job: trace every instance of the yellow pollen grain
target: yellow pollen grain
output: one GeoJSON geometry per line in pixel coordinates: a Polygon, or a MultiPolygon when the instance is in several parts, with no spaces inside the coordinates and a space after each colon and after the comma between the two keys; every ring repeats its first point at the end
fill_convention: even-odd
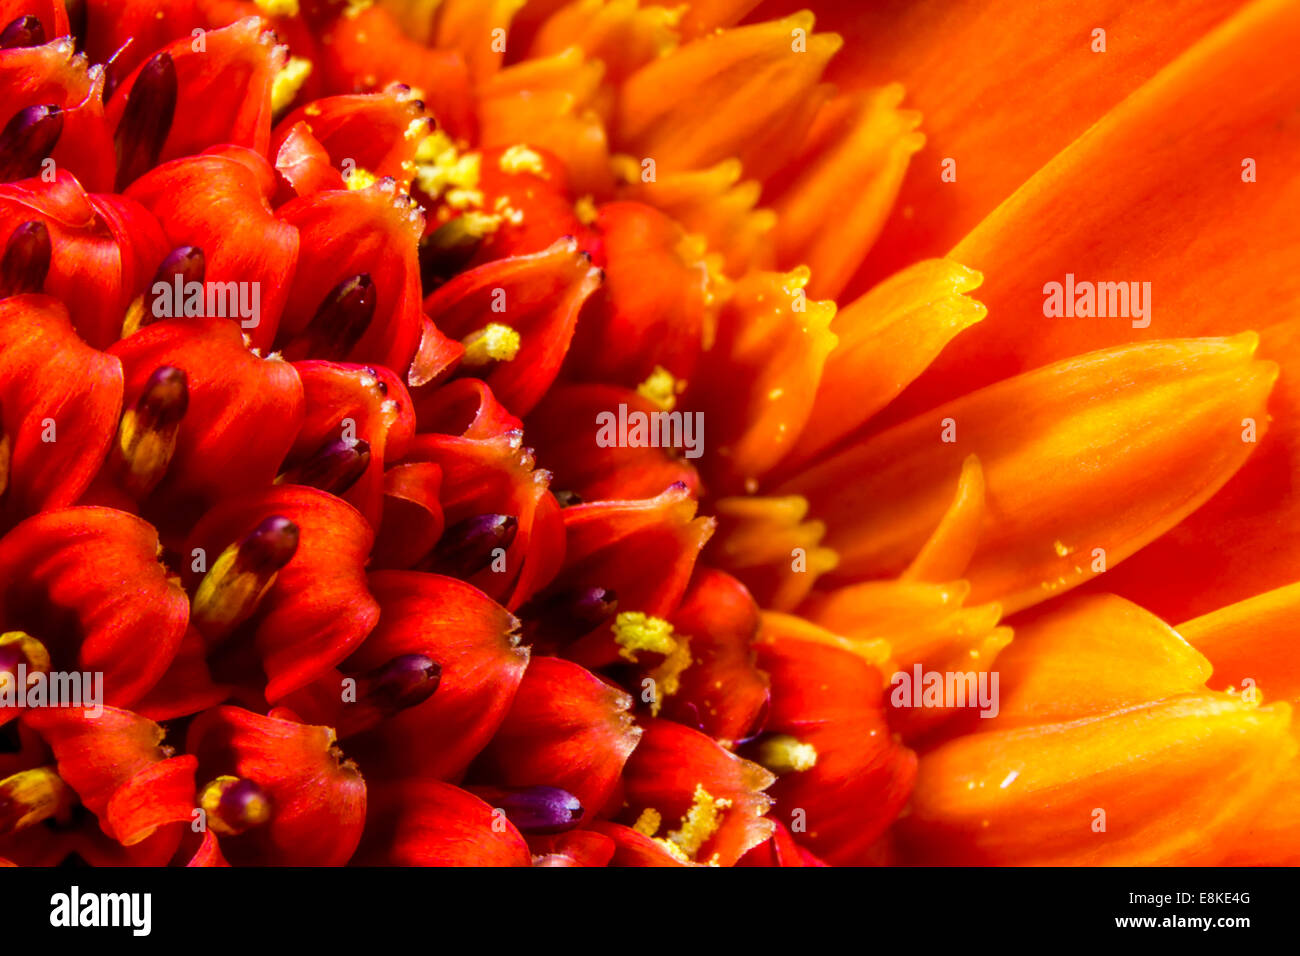
{"type": "Polygon", "coordinates": [[[492,323],[462,339],[465,350],[461,363],[473,367],[479,367],[494,361],[511,361],[517,356],[521,342],[520,334],[509,326],[501,323],[492,323]]]}
{"type": "Polygon", "coordinates": [[[662,821],[659,812],[652,808],[646,808],[638,817],[633,826],[635,831],[647,837],[653,838],[658,831],[662,821]]]}
{"type": "Polygon", "coordinates": [[[282,111],[290,105],[311,73],[313,68],[311,61],[302,57],[291,57],[283,68],[277,72],[272,85],[272,104],[274,112],[282,111]]]}
{"type": "Polygon", "coordinates": [[[528,172],[545,179],[550,178],[545,168],[542,157],[536,152],[523,145],[515,145],[506,149],[500,158],[499,165],[501,171],[511,175],[528,172]]]}
{"type": "Polygon", "coordinates": [[[671,411],[675,407],[676,397],[684,391],[686,383],[678,380],[667,370],[661,366],[657,366],[646,380],[637,386],[637,393],[663,411],[671,411]]]}
{"type": "Polygon", "coordinates": [[[345,184],[348,190],[359,190],[367,188],[375,184],[377,180],[373,174],[366,170],[360,167],[355,167],[345,178],[345,184]]]}
{"type": "Polygon", "coordinates": [[[816,748],[789,735],[778,735],[763,741],[759,748],[758,762],[771,771],[778,774],[807,771],[816,765],[818,758],[816,748]]]}
{"type": "Polygon", "coordinates": [[[299,5],[298,0],[254,0],[255,5],[260,12],[271,17],[293,17],[299,14],[299,5]]]}
{"type": "Polygon", "coordinates": [[[642,612],[623,612],[618,614],[611,627],[616,642],[620,647],[619,654],[626,660],[637,662],[636,654],[642,651],[666,655],[670,655],[677,649],[678,643],[673,637],[673,626],[663,619],[647,615],[642,612]]]}
{"type": "Polygon", "coordinates": [[[655,683],[657,691],[651,703],[651,716],[658,716],[664,698],[674,695],[680,688],[680,676],[693,662],[689,649],[689,638],[683,637],[678,640],[676,648],[669,653],[662,664],[649,673],[655,683]]]}
{"type": "Polygon", "coordinates": [[[732,806],[732,800],[713,797],[701,784],[697,784],[693,797],[692,806],[682,821],[681,828],[667,833],[667,840],[678,848],[684,855],[693,860],[705,842],[709,839],[720,829],[722,822],[722,811],[732,806]]]}
{"type": "Polygon", "coordinates": [[[589,194],[578,199],[574,204],[575,215],[583,225],[592,226],[597,220],[598,214],[596,205],[592,196],[589,194]]]}

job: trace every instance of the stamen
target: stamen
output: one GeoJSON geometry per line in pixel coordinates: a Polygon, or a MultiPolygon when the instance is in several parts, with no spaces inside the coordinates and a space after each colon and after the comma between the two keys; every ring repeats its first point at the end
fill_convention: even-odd
{"type": "Polygon", "coordinates": [[[676,379],[666,368],[656,365],[655,369],[647,379],[636,388],[637,393],[663,411],[672,411],[675,406],[677,396],[684,391],[687,383],[676,379]]]}
{"type": "Polygon", "coordinates": [[[757,762],[778,775],[807,771],[816,765],[818,757],[815,747],[789,735],[773,735],[758,742],[755,749],[757,762]]]}
{"type": "Polygon", "coordinates": [[[298,465],[285,471],[276,479],[277,483],[286,483],[310,486],[340,496],[346,493],[364,474],[370,462],[370,445],[364,440],[351,440],[340,438],[323,445],[310,457],[298,465]]]}
{"type": "Polygon", "coordinates": [[[52,765],[21,771],[0,780],[0,836],[7,836],[50,818],[64,818],[76,803],[76,794],[58,775],[52,765]]]}
{"type": "Polygon", "coordinates": [[[0,50],[27,48],[43,45],[46,41],[44,28],[39,18],[31,15],[25,15],[17,18],[8,24],[0,34],[0,50]]]}
{"type": "Polygon", "coordinates": [[[422,286],[426,293],[431,291],[464,269],[477,252],[484,238],[497,231],[502,217],[471,211],[448,221],[420,241],[419,252],[422,286]]]}
{"type": "Polygon", "coordinates": [[[115,134],[118,169],[116,191],[121,192],[156,164],[173,123],[178,93],[178,82],[172,57],[167,52],[160,52],[147,62],[141,70],[131,91],[115,134]]]}
{"type": "Polygon", "coordinates": [[[32,105],[16,113],[0,133],[0,181],[6,182],[34,177],[40,173],[42,164],[55,148],[63,129],[63,112],[57,105],[32,105]]]}
{"type": "Polygon", "coordinates": [[[42,220],[32,220],[20,224],[9,236],[0,259],[0,298],[27,293],[38,293],[42,291],[52,262],[52,246],[48,228],[42,220]]]}
{"type": "Polygon", "coordinates": [[[272,814],[272,807],[269,795],[254,781],[223,774],[207,784],[200,793],[199,804],[204,811],[207,825],[213,832],[223,836],[236,836],[269,821],[272,814]]]}
{"type": "Polygon", "coordinates": [[[528,835],[554,834],[573,829],[581,823],[585,811],[577,797],[564,789],[548,786],[532,786],[518,789],[488,787],[474,788],[475,793],[494,807],[504,811],[507,819],[522,833],[528,835]]]}
{"type": "Polygon", "coordinates": [[[528,172],[544,179],[549,179],[541,155],[523,145],[515,145],[506,149],[502,154],[499,161],[499,168],[505,173],[515,175],[524,172],[528,172]]]}
{"type": "Polygon", "coordinates": [[[140,499],[151,491],[163,477],[174,453],[180,425],[188,406],[188,384],[186,372],[173,366],[163,366],[153,371],[134,408],[124,412],[119,428],[116,453],[122,487],[135,498],[140,499]]]}
{"type": "Polygon", "coordinates": [[[714,798],[701,784],[697,784],[693,797],[692,806],[682,821],[680,829],[668,832],[666,838],[668,842],[674,845],[688,858],[694,860],[702,846],[720,829],[722,822],[722,815],[720,811],[732,807],[732,801],[724,798],[714,798]]]}
{"type": "Polygon", "coordinates": [[[409,654],[396,657],[384,664],[357,677],[357,694],[355,703],[345,708],[336,728],[339,737],[344,738],[368,730],[384,720],[404,710],[421,704],[433,696],[439,685],[442,671],[441,665],[425,655],[409,654]]]}
{"type": "Polygon", "coordinates": [[[25,689],[17,686],[20,678],[19,671],[20,665],[28,679],[40,674],[48,674],[51,664],[51,659],[48,650],[42,642],[23,631],[13,631],[0,634],[0,691],[7,693],[14,691],[20,692],[25,689]]]}
{"type": "Polygon", "coordinates": [[[200,583],[192,603],[191,620],[210,642],[218,640],[251,615],[275,581],[278,571],[288,564],[296,552],[299,541],[299,527],[285,516],[275,515],[264,520],[244,538],[224,551],[200,583]]]}
{"type": "MultiPolygon", "coordinates": [[[[280,113],[289,107],[312,72],[313,68],[312,62],[306,58],[293,56],[288,61],[283,68],[278,71],[272,83],[272,104],[273,112],[280,113]]],[[[296,0],[288,0],[294,5],[295,13],[289,16],[296,15],[296,0]]]]}
{"type": "Polygon", "coordinates": [[[181,301],[172,301],[170,309],[158,309],[157,304],[161,298],[170,297],[174,300],[183,299],[183,291],[189,283],[204,283],[206,268],[206,260],[202,249],[196,246],[180,246],[167,255],[156,271],[152,280],[142,295],[136,297],[129,307],[123,323],[123,337],[127,337],[139,329],[169,316],[174,317],[181,313],[181,301]],[[155,288],[160,284],[165,284],[166,291],[155,294],[155,288]],[[181,291],[180,297],[176,291],[178,281],[181,291]]]}
{"type": "Polygon", "coordinates": [[[466,519],[445,530],[436,547],[425,563],[424,570],[461,578],[471,577],[491,564],[495,549],[508,549],[513,542],[517,531],[518,523],[516,517],[499,514],[485,514],[466,519]]]}
{"type": "Polygon", "coordinates": [[[376,176],[363,168],[357,167],[349,172],[345,178],[346,189],[355,191],[368,188],[374,185],[377,181],[376,176]]]}
{"type": "Polygon", "coordinates": [[[364,334],[374,315],[377,303],[377,291],[369,273],[362,273],[343,280],[327,294],[304,333],[283,349],[286,360],[294,361],[310,356],[315,359],[336,360],[344,359],[364,334]]]}
{"type": "Polygon", "coordinates": [[[638,612],[623,612],[618,614],[612,626],[615,640],[620,646],[619,655],[632,662],[637,662],[637,653],[642,651],[666,655],[670,654],[678,647],[673,635],[673,626],[665,620],[638,612]]]}
{"type": "Polygon", "coordinates": [[[511,361],[517,356],[520,346],[520,334],[507,325],[496,323],[490,324],[462,339],[465,350],[462,360],[463,365],[474,368],[483,366],[495,361],[511,361]]]}
{"type": "Polygon", "coordinates": [[[260,12],[269,17],[296,17],[299,12],[299,0],[253,0],[256,6],[260,12]]]}

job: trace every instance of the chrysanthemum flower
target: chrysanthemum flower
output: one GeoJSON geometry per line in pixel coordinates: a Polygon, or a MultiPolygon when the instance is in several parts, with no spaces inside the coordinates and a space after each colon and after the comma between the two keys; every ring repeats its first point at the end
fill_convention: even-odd
{"type": "Polygon", "coordinates": [[[662,7],[625,0],[182,0],[166,4],[0,0],[0,693],[0,858],[20,864],[806,865],[884,863],[1262,863],[1300,860],[1297,746],[1288,702],[1300,695],[1300,662],[1286,628],[1300,602],[1296,512],[1294,197],[1299,182],[1279,160],[1295,147],[1295,3],[1053,10],[1031,36],[1009,27],[998,5],[832,5],[827,33],[809,12],[741,0],[662,7]],[[1050,314],[1044,285],[1079,280],[1149,283],[1144,321],[1050,314]],[[103,682],[93,706],[55,699],[82,677],[103,682]]]}

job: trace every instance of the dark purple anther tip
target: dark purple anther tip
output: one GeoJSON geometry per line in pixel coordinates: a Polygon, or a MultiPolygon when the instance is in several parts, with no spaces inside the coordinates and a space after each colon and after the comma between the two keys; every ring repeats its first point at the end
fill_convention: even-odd
{"type": "Polygon", "coordinates": [[[9,237],[0,256],[0,297],[42,291],[51,265],[52,255],[51,240],[47,226],[41,220],[32,220],[20,224],[9,237]]]}
{"type": "Polygon", "coordinates": [[[49,157],[58,141],[63,129],[63,113],[57,105],[32,105],[16,113],[0,133],[0,181],[8,182],[32,177],[41,172],[42,163],[49,157]]]}
{"type": "Polygon", "coordinates": [[[33,47],[43,45],[46,41],[45,31],[41,22],[37,17],[30,15],[25,15],[17,18],[8,24],[0,34],[0,50],[33,47]]]}
{"type": "Polygon", "coordinates": [[[156,164],[173,123],[178,93],[178,84],[174,63],[169,53],[161,52],[148,61],[137,76],[116,131],[115,140],[118,164],[117,191],[122,191],[156,164]]]}
{"type": "Polygon", "coordinates": [[[427,570],[456,577],[467,578],[490,566],[496,549],[508,549],[514,540],[518,525],[517,519],[510,515],[486,514],[468,518],[446,529],[427,563],[427,570]]]}

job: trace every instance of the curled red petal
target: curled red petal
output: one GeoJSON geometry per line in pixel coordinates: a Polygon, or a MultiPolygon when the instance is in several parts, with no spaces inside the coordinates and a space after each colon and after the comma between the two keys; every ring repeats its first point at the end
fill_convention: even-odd
{"type": "Polygon", "coordinates": [[[669,486],[679,482],[695,495],[700,491],[700,477],[691,462],[662,447],[602,447],[596,441],[601,413],[618,414],[621,405],[626,405],[629,416],[635,413],[654,414],[662,409],[633,390],[607,385],[560,385],[551,389],[529,417],[525,434],[554,474],[553,486],[579,494],[586,501],[653,497],[669,486]]]}
{"type": "Polygon", "coordinates": [[[598,813],[613,795],[624,765],[643,733],[630,716],[632,697],[573,663],[556,658],[538,656],[532,660],[517,691],[509,713],[471,773],[472,778],[508,787],[549,786],[562,788],[577,797],[588,819],[598,813]]]}
{"type": "Polygon", "coordinates": [[[76,791],[83,805],[96,815],[105,834],[127,847],[141,842],[163,826],[190,820],[194,802],[196,760],[191,755],[171,756],[171,748],[160,746],[165,732],[157,724],[132,712],[110,707],[97,716],[74,710],[45,710],[27,716],[54,752],[59,776],[76,791]]]}
{"type": "Polygon", "coordinates": [[[467,583],[437,575],[404,571],[383,571],[370,574],[370,585],[382,608],[379,624],[347,663],[348,670],[362,671],[377,667],[402,654],[424,654],[442,667],[438,690],[427,700],[392,717],[379,727],[348,742],[374,777],[389,779],[414,775],[446,779],[457,778],[492,737],[505,718],[529,660],[529,649],[518,646],[517,622],[510,613],[467,583]]]}
{"type": "Polygon", "coordinates": [[[769,838],[775,825],[765,815],[772,801],[763,792],[774,780],[768,771],[727,751],[708,736],[668,720],[654,720],[647,723],[644,736],[625,769],[625,808],[618,818],[622,823],[645,822],[644,813],[653,811],[658,821],[653,834],[693,862],[731,866],[748,850],[769,838]]]}
{"type": "Polygon", "coordinates": [[[323,145],[316,139],[307,123],[299,122],[278,133],[279,143],[275,155],[275,169],[282,182],[277,193],[277,206],[297,196],[307,196],[323,190],[341,190],[346,186],[339,170],[333,166],[330,156],[323,145]]]}
{"type": "MultiPolygon", "coordinates": [[[[365,565],[374,534],[362,515],[342,500],[314,488],[281,484],[256,493],[230,497],[207,513],[188,536],[182,553],[189,556],[202,547],[209,568],[226,547],[242,539],[268,517],[278,515],[287,518],[298,527],[298,546],[292,558],[279,571],[249,624],[253,632],[253,641],[267,678],[265,698],[273,703],[320,677],[354,651],[379,619],[379,606],[366,586],[365,565]]],[[[186,568],[192,585],[203,576],[191,568],[186,568]]]]}
{"type": "Polygon", "coordinates": [[[559,239],[542,252],[492,261],[460,274],[428,296],[423,305],[434,322],[447,337],[465,339],[493,323],[507,326],[518,334],[518,350],[508,360],[483,359],[492,365],[483,377],[499,400],[517,415],[526,415],[554,381],[569,347],[581,307],[601,283],[601,274],[573,237],[559,239]]]}
{"type": "Polygon", "coordinates": [[[403,456],[414,433],[415,417],[412,401],[399,377],[386,368],[312,360],[295,363],[306,396],[304,421],[286,462],[286,468],[309,457],[327,443],[341,439],[367,442],[369,463],[359,479],[339,495],[363,513],[374,528],[378,529],[385,490],[385,463],[403,456]]]}
{"type": "Polygon", "coordinates": [[[79,507],[45,512],[20,523],[0,540],[0,617],[7,629],[22,630],[41,641],[50,652],[52,670],[102,673],[103,702],[116,706],[129,706],[140,699],[165,674],[183,640],[188,618],[189,602],[158,560],[159,544],[155,529],[136,516],[106,508],[79,507]]]}
{"type": "MultiPolygon", "coordinates": [[[[665,618],[677,608],[691,578],[699,552],[713,531],[714,519],[696,516],[697,503],[685,488],[675,485],[654,498],[636,501],[608,501],[574,505],[562,511],[566,536],[566,554],[564,568],[551,587],[555,592],[602,588],[616,592],[619,612],[634,611],[665,618]]],[[[618,661],[618,649],[608,625],[602,625],[564,650],[563,655],[594,669],[618,661]]]]}
{"type": "Polygon", "coordinates": [[[194,245],[203,251],[206,283],[240,282],[256,292],[252,317],[231,315],[248,334],[254,346],[266,350],[272,343],[283,311],[298,252],[298,235],[293,226],[273,216],[269,203],[272,172],[260,155],[236,146],[162,164],[141,177],[128,189],[128,195],[149,210],[161,223],[171,248],[194,245]]]}
{"type": "Polygon", "coordinates": [[[224,706],[203,713],[192,723],[187,736],[187,749],[198,757],[200,780],[207,781],[225,774],[254,782],[269,795],[272,816],[266,824],[222,843],[222,852],[235,863],[255,862],[269,865],[336,866],[347,862],[356,850],[366,821],[367,787],[355,765],[339,753],[331,728],[307,725],[276,714],[262,716],[238,707],[224,706]]]}
{"type": "Polygon", "coordinates": [[[238,323],[218,318],[167,320],[149,325],[113,346],[110,352],[121,359],[126,375],[125,404],[132,408],[155,370],[167,365],[185,370],[188,380],[188,405],[166,475],[152,493],[147,510],[161,525],[183,531],[209,506],[228,495],[271,484],[304,416],[302,386],[293,366],[274,357],[264,359],[247,349],[238,323]]]}
{"type": "Polygon", "coordinates": [[[436,866],[530,866],[531,858],[527,842],[509,821],[478,797],[450,784],[432,780],[406,780],[377,788],[358,860],[363,865],[436,866]]]}
{"type": "Polygon", "coordinates": [[[324,150],[332,166],[342,169],[348,160],[354,169],[360,169],[377,177],[390,177],[397,181],[403,190],[409,190],[412,171],[423,128],[431,125],[422,103],[409,87],[394,82],[379,92],[351,94],[321,98],[295,110],[277,124],[272,136],[270,153],[277,156],[300,123],[305,123],[311,134],[324,150]]]}
{"type": "Polygon", "coordinates": [[[357,275],[368,275],[375,289],[376,303],[368,325],[345,357],[349,361],[378,363],[396,370],[407,370],[421,340],[423,318],[417,244],[423,229],[423,216],[418,207],[389,180],[382,180],[364,189],[320,192],[293,200],[278,210],[279,217],[299,230],[300,253],[279,335],[283,343],[305,332],[332,289],[357,275]]]}
{"type": "Polygon", "coordinates": [[[725,573],[707,568],[698,569],[681,603],[671,618],[676,634],[688,639],[691,662],[680,675],[678,691],[665,697],[662,714],[666,717],[694,727],[725,743],[731,744],[758,731],[769,706],[768,677],[757,667],[753,642],[759,627],[759,608],[742,583],[725,573]]]}
{"type": "Polygon", "coordinates": [[[65,506],[76,501],[91,482],[115,434],[123,391],[123,373],[119,360],[90,348],[76,335],[63,304],[45,296],[23,295],[0,300],[0,427],[9,444],[8,489],[0,527],[43,509],[65,506]]]}
{"type": "Polygon", "coordinates": [[[849,650],[786,636],[769,620],[757,645],[759,666],[770,675],[773,701],[765,729],[766,734],[788,736],[816,750],[815,766],[783,771],[771,789],[776,802],[773,815],[781,822],[799,830],[800,838],[831,864],[867,863],[873,843],[895,818],[907,800],[916,771],[916,756],[893,739],[883,712],[881,673],[849,650]]]}
{"type": "Polygon", "coordinates": [[[38,178],[0,185],[0,236],[7,238],[21,224],[35,220],[43,222],[49,231],[52,250],[51,265],[43,290],[65,302],[77,332],[93,347],[104,349],[119,338],[128,303],[144,286],[168,250],[164,234],[152,215],[124,196],[88,194],[70,172],[59,167],[52,182],[38,178]]]}
{"type": "Polygon", "coordinates": [[[382,519],[372,554],[372,566],[377,569],[406,569],[412,567],[433,550],[445,527],[445,521],[439,497],[442,479],[442,468],[426,461],[393,466],[384,474],[382,519]]]}
{"type": "MultiPolygon", "coordinates": [[[[190,35],[167,44],[161,51],[171,56],[176,78],[176,97],[172,120],[157,158],[161,161],[199,154],[211,146],[228,144],[247,147],[266,156],[270,140],[271,86],[276,73],[283,64],[284,54],[261,18],[248,17],[225,27],[204,32],[201,44],[190,35]]],[[[143,66],[124,79],[109,101],[106,112],[109,123],[117,130],[143,66]]]]}

